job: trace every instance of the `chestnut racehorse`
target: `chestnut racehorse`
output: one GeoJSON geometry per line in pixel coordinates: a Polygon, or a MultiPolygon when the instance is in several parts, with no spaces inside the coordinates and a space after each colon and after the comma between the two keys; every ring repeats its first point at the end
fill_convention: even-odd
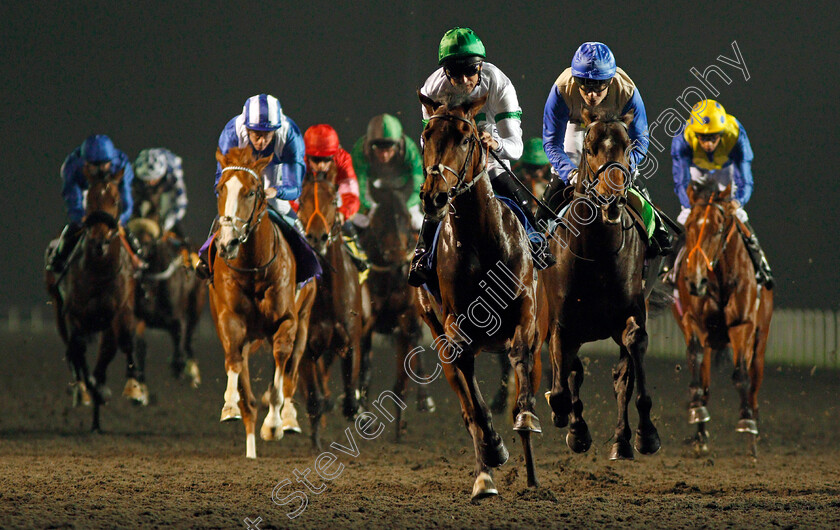
{"type": "Polygon", "coordinates": [[[687,190],[692,208],[686,223],[686,249],[677,274],[678,299],[673,308],[674,315],[683,330],[687,346],[687,358],[692,377],[690,387],[689,422],[698,426],[693,441],[697,454],[708,453],[708,432],[705,424],[711,419],[707,408],[713,355],[731,345],[734,365],[733,381],[740,396],[740,418],[735,431],[750,434],[749,445],[753,456],[757,456],[756,440],[758,433],[758,404],[757,395],[763,379],[764,357],[773,309],[773,291],[757,285],[754,269],[740,231],[748,229],[733,215],[738,206],[732,201],[731,186],[720,192],[715,182],[704,184],[692,183],[687,190]]]}
{"type": "Polygon", "coordinates": [[[113,176],[87,178],[89,186],[87,193],[83,233],[67,262],[65,272],[56,279],[51,271],[47,273],[47,287],[56,305],[58,332],[68,347],[66,355],[76,380],[73,387],[74,403],[93,404],[92,430],[100,431],[100,406],[110,398],[110,391],[105,385],[107,368],[119,347],[127,356],[127,380],[123,395],[139,404],[148,404],[148,393],[142,381],[144,375],[134,360],[133,343],[135,324],[133,312],[135,281],[133,276],[135,272],[127,242],[123,239],[118,222],[120,211],[119,186],[124,173],[120,172],[113,176]],[[96,332],[101,332],[100,350],[96,365],[91,375],[85,356],[86,344],[96,332]]]}
{"type": "Polygon", "coordinates": [[[513,211],[501,205],[494,197],[486,167],[487,155],[482,148],[474,118],[486,100],[486,96],[473,101],[457,96],[441,104],[419,93],[420,100],[431,117],[423,132],[423,164],[426,177],[421,193],[425,214],[441,220],[434,277],[439,285],[439,299],[422,287],[416,290],[420,313],[435,338],[434,345],[448,381],[459,397],[464,421],[474,443],[476,466],[472,499],[498,494],[491,470],[507,462],[508,451],[493,425],[491,414],[480,392],[475,374],[475,358],[483,350],[507,352],[516,375],[518,385],[516,402],[513,409],[514,427],[522,439],[529,487],[538,487],[530,436],[532,432],[541,432],[540,422],[534,412],[536,391],[541,377],[538,350],[544,339],[545,309],[526,233],[513,211]]]}
{"type": "Polygon", "coordinates": [[[144,366],[147,348],[145,333],[147,328],[166,330],[172,340],[173,352],[169,362],[174,378],[186,376],[193,388],[197,388],[201,381],[198,364],[192,349],[192,339],[207,297],[206,283],[198,279],[188,259],[189,254],[184,247],[188,244],[169,232],[161,235],[161,229],[154,219],[136,217],[129,222],[129,227],[141,243],[148,266],[143,272],[138,282],[136,293],[135,314],[138,319],[135,354],[138,364],[144,366]]]}
{"type": "Polygon", "coordinates": [[[217,186],[219,225],[215,240],[218,250],[213,261],[213,281],[210,287],[210,305],[217,333],[224,349],[227,384],[221,421],[243,419],[246,432],[246,457],[256,458],[255,431],[257,408],[249,377],[248,358],[264,339],[273,352],[275,371],[268,392],[269,411],[261,428],[261,437],[265,440],[279,440],[284,436],[280,411],[293,386],[284,382],[287,365],[292,362],[289,372],[294,376],[306,342],[309,309],[314,298],[315,282],[309,282],[296,292],[296,263],[291,248],[279,229],[266,216],[268,201],[276,195],[275,188],[264,188],[261,172],[270,161],[269,157],[254,161],[252,147],[231,148],[226,155],[217,150],[216,158],[221,167],[222,174],[217,186]]]}
{"type": "Polygon", "coordinates": [[[581,344],[611,337],[620,348],[619,362],[613,374],[618,416],[614,442],[609,455],[610,460],[634,458],[628,415],[628,407],[636,383],[638,390],[636,402],[639,418],[635,447],[641,454],[653,454],[660,449],[660,440],[650,414],[652,402],[648,393],[643,360],[649,342],[646,330],[647,309],[643,279],[646,240],[637,228],[627,205],[631,175],[626,154],[631,145],[627,127],[632,120],[632,114],[621,117],[605,113],[598,115],[585,110],[583,116],[586,129],[574,193],[575,198],[556,229],[551,232],[551,249],[557,258],[557,265],[544,272],[550,308],[549,346],[553,377],[552,390],[546,393],[556,427],[570,426],[566,438],[567,445],[576,453],[587,451],[591,445],[591,435],[582,414],[583,406],[579,393],[585,372],[578,355],[581,344]]]}
{"type": "Polygon", "coordinates": [[[361,358],[366,356],[370,347],[369,337],[363,341],[363,327],[370,314],[369,301],[359,280],[359,272],[343,242],[337,202],[337,169],[334,165],[329,172],[307,173],[304,179],[300,197],[298,215],[304,227],[307,239],[323,261],[323,273],[319,283],[311,317],[308,341],[301,368],[303,383],[312,430],[311,434],[313,445],[320,450],[320,437],[321,417],[329,407],[329,369],[336,356],[340,357],[344,391],[342,410],[345,417],[352,420],[359,411],[359,375],[361,358]]]}
{"type": "MultiPolygon", "coordinates": [[[[415,299],[415,291],[407,285],[408,269],[416,239],[411,234],[410,217],[405,198],[399,191],[376,181],[369,189],[377,205],[370,215],[370,225],[362,236],[370,267],[367,283],[371,293],[372,315],[371,325],[374,332],[394,336],[396,343],[396,359],[397,379],[394,386],[394,393],[405,402],[406,387],[409,377],[408,369],[412,372],[415,380],[424,381],[427,377],[422,365],[422,356],[418,354],[409,355],[411,350],[419,344],[422,332],[420,320],[415,299]]],[[[420,384],[417,389],[417,410],[423,412],[433,412],[436,406],[426,390],[426,385],[420,384]]],[[[400,440],[403,431],[402,408],[396,407],[396,440],[400,440]]],[[[367,381],[362,381],[362,393],[366,395],[367,381]]]]}

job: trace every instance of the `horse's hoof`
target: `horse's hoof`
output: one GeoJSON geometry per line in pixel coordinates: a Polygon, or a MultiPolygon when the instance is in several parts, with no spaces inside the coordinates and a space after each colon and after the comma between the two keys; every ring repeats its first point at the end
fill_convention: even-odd
{"type": "Polygon", "coordinates": [[[636,434],[635,447],[640,454],[647,455],[652,455],[659,451],[661,447],[661,442],[656,429],[654,429],[646,434],[644,434],[638,430],[636,434]]]}
{"type": "Polygon", "coordinates": [[[609,460],[633,460],[634,458],[633,448],[628,441],[616,441],[612,446],[609,456],[609,460]]]}
{"type": "Polygon", "coordinates": [[[71,385],[72,404],[74,408],[80,405],[85,406],[91,406],[93,402],[92,396],[84,382],[80,381],[71,385]]]}
{"type": "Polygon", "coordinates": [[[575,453],[585,453],[591,446],[592,440],[590,432],[584,423],[583,428],[570,429],[566,436],[566,442],[568,447],[575,453]]]}
{"type": "Polygon", "coordinates": [[[491,476],[485,472],[481,472],[476,478],[472,492],[471,498],[471,502],[476,502],[481,499],[492,496],[499,495],[491,476]]]}
{"type": "Polygon", "coordinates": [[[297,419],[297,413],[291,399],[287,398],[281,411],[282,430],[286,433],[291,433],[300,434],[302,431],[297,419]]]}
{"type": "Polygon", "coordinates": [[[540,421],[537,416],[531,412],[527,411],[522,411],[517,416],[513,428],[514,431],[527,431],[537,433],[542,433],[540,421]]]}
{"type": "Polygon", "coordinates": [[[201,383],[200,373],[197,361],[193,359],[189,359],[186,363],[184,369],[184,373],[187,377],[190,383],[190,386],[195,389],[199,387],[201,383]]]}
{"type": "Polygon", "coordinates": [[[220,422],[239,420],[242,418],[240,408],[236,405],[225,405],[222,410],[221,415],[220,422]]]}
{"type": "Polygon", "coordinates": [[[420,412],[424,412],[431,413],[435,412],[436,408],[435,402],[432,398],[427,396],[425,399],[418,400],[417,405],[417,410],[420,412]]]}
{"type": "Polygon", "coordinates": [[[261,405],[265,408],[269,408],[270,406],[270,397],[271,393],[269,388],[262,394],[261,399],[261,405]]]}
{"type": "Polygon", "coordinates": [[[569,420],[568,415],[558,415],[552,411],[551,416],[554,425],[558,428],[564,428],[569,425],[569,420]]]}
{"type": "Polygon", "coordinates": [[[485,464],[490,467],[498,467],[504,464],[509,459],[509,453],[501,438],[499,438],[498,444],[492,447],[486,447],[484,451],[482,451],[482,459],[485,464]]]}
{"type": "Polygon", "coordinates": [[[696,457],[701,457],[706,456],[710,453],[708,442],[708,438],[704,439],[697,437],[692,441],[692,448],[693,452],[696,457]]]}
{"type": "Polygon", "coordinates": [[[284,429],[280,427],[263,424],[260,430],[260,436],[262,440],[267,441],[278,441],[282,439],[284,434],[284,429]]]}
{"type": "Polygon", "coordinates": [[[753,419],[740,419],[736,427],[737,432],[747,433],[757,435],[759,431],[758,430],[757,422],[753,419]]]}
{"type": "Polygon", "coordinates": [[[147,406],[149,401],[148,390],[147,386],[138,382],[135,378],[131,378],[127,380],[123,393],[123,396],[131,401],[136,405],[147,406]]]}
{"type": "Polygon", "coordinates": [[[689,424],[705,423],[711,420],[710,415],[705,405],[698,407],[693,407],[689,408],[689,424]]]}

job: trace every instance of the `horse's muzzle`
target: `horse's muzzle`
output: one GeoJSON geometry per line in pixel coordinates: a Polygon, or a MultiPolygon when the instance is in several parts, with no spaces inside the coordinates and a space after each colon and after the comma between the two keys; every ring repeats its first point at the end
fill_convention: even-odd
{"type": "Polygon", "coordinates": [[[603,223],[612,225],[617,224],[621,221],[621,217],[622,211],[628,201],[625,196],[615,196],[608,204],[601,206],[603,223]]]}
{"type": "Polygon", "coordinates": [[[219,242],[218,248],[220,257],[226,260],[231,260],[237,257],[239,248],[241,243],[238,238],[233,238],[227,242],[219,242]]]}
{"type": "Polygon", "coordinates": [[[697,281],[688,281],[689,293],[693,296],[701,297],[707,295],[708,285],[708,278],[701,278],[697,281]]]}
{"type": "Polygon", "coordinates": [[[420,197],[423,203],[423,209],[425,214],[438,220],[442,219],[446,212],[448,204],[448,194],[444,192],[436,192],[428,194],[421,192],[420,197]]]}

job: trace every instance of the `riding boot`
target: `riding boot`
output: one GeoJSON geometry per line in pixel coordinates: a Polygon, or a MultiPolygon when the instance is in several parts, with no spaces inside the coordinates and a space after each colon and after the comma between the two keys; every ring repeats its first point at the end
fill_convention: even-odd
{"type": "Polygon", "coordinates": [[[508,173],[505,172],[498,175],[490,181],[495,192],[499,195],[513,199],[521,209],[526,218],[533,228],[537,237],[530,241],[532,255],[540,270],[550,267],[556,263],[556,259],[551,252],[540,227],[537,223],[537,221],[530,209],[530,196],[527,191],[514,180],[508,173]]]}
{"type": "Polygon", "coordinates": [[[675,283],[673,279],[672,271],[676,265],[676,260],[680,250],[683,246],[685,242],[685,237],[684,233],[677,236],[673,244],[673,248],[672,252],[665,256],[661,263],[658,275],[662,282],[672,288],[675,287],[675,283]]]}
{"type": "Polygon", "coordinates": [[[209,251],[211,239],[217,228],[218,222],[218,217],[214,218],[214,219],[208,234],[207,239],[200,249],[198,255],[199,257],[198,262],[195,267],[195,271],[196,275],[199,279],[206,280],[211,278],[211,272],[209,266],[209,251]]]}
{"type": "Polygon", "coordinates": [[[432,272],[429,267],[426,259],[428,251],[433,243],[433,239],[440,221],[424,216],[413,258],[410,267],[408,275],[408,284],[417,288],[427,282],[429,276],[432,272]]]}
{"type": "Polygon", "coordinates": [[[348,220],[342,226],[345,246],[350,250],[351,259],[359,272],[363,272],[368,269],[367,256],[359,241],[359,235],[354,224],[348,220]]]}
{"type": "MultiPolygon", "coordinates": [[[[647,257],[651,258],[660,255],[666,256],[672,254],[672,247],[669,232],[663,221],[654,209],[653,215],[654,219],[654,226],[653,233],[650,239],[647,253],[647,257]]],[[[633,180],[632,187],[652,206],[652,201],[649,192],[644,183],[643,179],[637,178],[633,180]]]]}
{"type": "Polygon", "coordinates": [[[761,247],[754,230],[749,223],[744,223],[750,232],[750,238],[744,237],[745,243],[752,262],[755,268],[757,281],[761,284],[764,284],[767,289],[772,289],[774,285],[774,281],[770,267],[763,250],[761,247]]]}
{"type": "Polygon", "coordinates": [[[46,264],[46,270],[59,274],[64,271],[67,264],[67,260],[78,242],[81,233],[82,225],[76,222],[71,222],[66,225],[62,231],[57,245],[52,255],[46,264]]]}
{"type": "MultiPolygon", "coordinates": [[[[562,203],[565,197],[564,191],[569,185],[562,180],[557,174],[552,174],[543,194],[542,201],[545,204],[556,214],[562,203]]],[[[545,208],[539,207],[535,216],[536,226],[543,227],[552,216],[545,208]]]]}

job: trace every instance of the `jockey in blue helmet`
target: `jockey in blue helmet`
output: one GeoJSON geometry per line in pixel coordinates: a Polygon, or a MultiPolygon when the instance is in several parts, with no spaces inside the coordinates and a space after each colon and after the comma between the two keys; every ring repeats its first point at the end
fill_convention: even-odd
{"type": "MultiPolygon", "coordinates": [[[[57,273],[63,272],[67,259],[78,241],[86,208],[85,193],[89,186],[88,177],[123,175],[119,183],[121,213],[118,220],[121,226],[125,225],[131,215],[133,202],[131,191],[131,184],[134,177],[133,168],[126,154],[115,147],[111,139],[105,135],[91,135],[68,155],[61,167],[60,174],[63,181],[62,194],[68,212],[68,222],[61,234],[54,251],[48,260],[46,268],[57,273]]],[[[134,252],[139,255],[140,245],[130,232],[123,229],[127,239],[134,252]]]]}
{"type": "MultiPolygon", "coordinates": [[[[542,198],[555,212],[563,196],[562,189],[575,182],[583,144],[585,129],[582,123],[582,109],[611,110],[619,115],[633,114],[633,119],[627,130],[634,147],[628,154],[631,172],[645,158],[649,144],[645,107],[636,85],[622,69],[617,67],[613,53],[605,44],[598,42],[585,42],[574,53],[571,66],[561,73],[551,90],[545,106],[543,120],[543,142],[546,154],[552,166],[552,176],[542,198]]],[[[658,215],[654,214],[655,226],[650,242],[650,254],[666,254],[671,250],[668,233],[658,215]]],[[[633,188],[640,192],[645,200],[651,201],[641,179],[634,179],[633,188]]],[[[548,214],[540,210],[537,215],[544,219],[548,214]]]]}
{"type": "MultiPolygon", "coordinates": [[[[288,202],[299,198],[305,169],[305,148],[302,134],[295,122],[283,112],[279,101],[273,96],[266,94],[259,94],[248,98],[243,106],[242,113],[230,119],[219,136],[218,147],[224,155],[230,148],[251,146],[257,159],[271,156],[271,160],[261,173],[266,187],[274,188],[277,192],[275,198],[269,200],[269,216],[279,226],[281,215],[294,224],[296,216],[288,202]]],[[[200,277],[209,278],[209,272],[207,252],[216,224],[215,219],[208,238],[199,253],[200,261],[196,269],[200,277]]],[[[218,162],[214,186],[218,184],[222,173],[218,162]]],[[[295,251],[298,240],[288,241],[295,251]]],[[[288,238],[294,236],[287,234],[288,238]]]]}

